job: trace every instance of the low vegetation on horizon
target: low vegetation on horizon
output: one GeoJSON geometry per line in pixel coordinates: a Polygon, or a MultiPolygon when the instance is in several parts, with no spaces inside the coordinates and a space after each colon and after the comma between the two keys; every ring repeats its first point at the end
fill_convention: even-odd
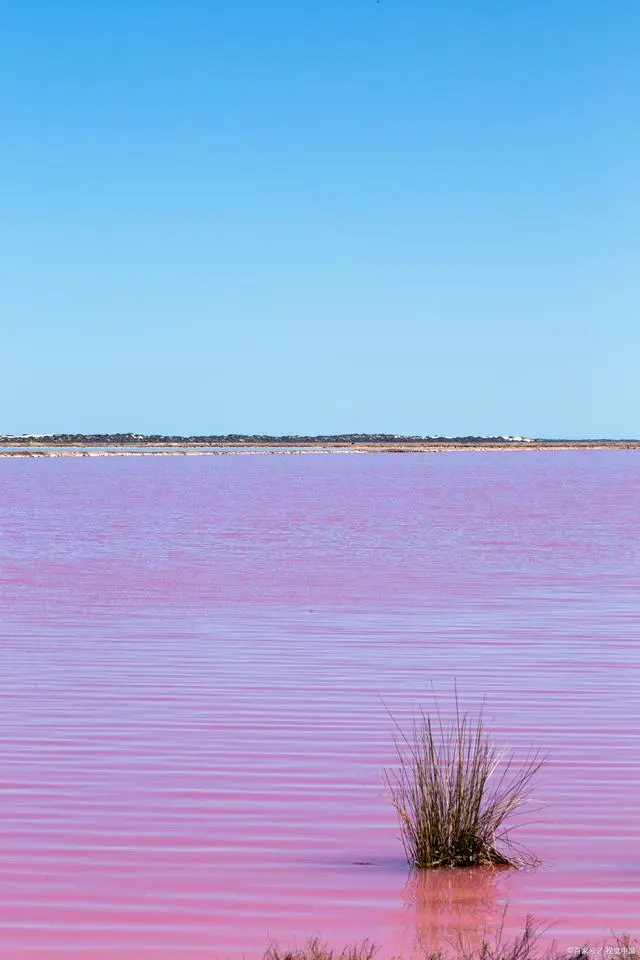
{"type": "Polygon", "coordinates": [[[0,435],[0,443],[22,443],[73,444],[77,443],[92,444],[110,444],[125,445],[151,443],[197,443],[201,444],[250,443],[294,443],[298,444],[321,443],[367,443],[380,444],[404,442],[409,443],[453,443],[457,444],[487,442],[494,443],[535,442],[530,438],[514,436],[467,435],[463,436],[423,435],[411,435],[380,433],[350,433],[344,434],[310,435],[231,434],[221,435],[175,435],[141,434],[129,432],[108,434],[85,434],[77,433],[0,435]]]}

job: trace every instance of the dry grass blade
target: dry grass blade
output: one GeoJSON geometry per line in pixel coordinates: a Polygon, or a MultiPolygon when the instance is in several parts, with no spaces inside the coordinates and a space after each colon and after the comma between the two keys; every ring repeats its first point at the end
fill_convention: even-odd
{"type": "Polygon", "coordinates": [[[396,730],[395,741],[399,764],[396,770],[383,772],[385,783],[398,817],[403,845],[409,865],[416,868],[486,865],[515,867],[535,863],[535,858],[511,839],[510,833],[517,825],[512,817],[529,799],[532,781],[546,758],[537,752],[529,754],[521,765],[506,759],[492,744],[484,724],[482,710],[476,718],[461,711],[456,690],[454,715],[451,724],[445,725],[437,704],[433,715],[420,712],[414,720],[411,732],[406,735],[392,716],[396,730]]]}
{"type": "Polygon", "coordinates": [[[588,943],[577,947],[572,950],[561,955],[557,955],[553,960],[640,960],[640,941],[626,933],[618,936],[614,934],[614,943],[605,943],[597,947],[592,947],[588,943]]]}
{"type": "Polygon", "coordinates": [[[614,935],[615,947],[611,947],[603,952],[607,954],[610,960],[612,956],[617,958],[617,960],[640,960],[640,940],[632,937],[626,932],[621,935],[614,935]]]}
{"type": "Polygon", "coordinates": [[[302,946],[289,949],[282,948],[276,943],[270,944],[263,956],[263,960],[373,960],[378,948],[372,942],[365,940],[360,943],[337,950],[333,949],[317,938],[311,938],[302,946]]]}
{"type": "Polygon", "coordinates": [[[552,949],[541,955],[540,950],[540,941],[546,929],[538,924],[531,915],[527,916],[522,930],[511,939],[504,938],[504,929],[506,911],[505,907],[500,928],[490,937],[485,929],[480,944],[471,945],[462,937],[458,938],[455,948],[455,960],[540,960],[545,957],[549,960],[554,956],[552,949]]]}
{"type": "MultiPolygon", "coordinates": [[[[638,941],[625,934],[614,938],[615,946],[605,944],[595,949],[586,944],[569,952],[558,950],[554,942],[544,948],[542,938],[549,928],[541,926],[531,915],[527,916],[522,930],[511,938],[506,937],[504,932],[507,908],[505,907],[501,922],[496,931],[490,934],[486,928],[480,932],[481,940],[464,938],[461,934],[451,944],[451,951],[431,954],[427,960],[595,960],[640,960],[638,941]]],[[[373,960],[378,949],[369,939],[337,951],[316,938],[308,940],[302,947],[283,949],[273,942],[264,953],[263,960],[373,960]]]]}

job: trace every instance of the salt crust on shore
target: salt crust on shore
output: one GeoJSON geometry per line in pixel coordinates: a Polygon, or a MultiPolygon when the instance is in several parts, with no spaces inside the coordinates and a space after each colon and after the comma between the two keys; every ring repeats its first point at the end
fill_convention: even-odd
{"type": "Polygon", "coordinates": [[[640,449],[640,442],[614,441],[603,443],[586,441],[573,443],[529,442],[524,443],[492,444],[438,444],[382,446],[378,444],[373,445],[323,445],[303,447],[287,446],[271,447],[265,446],[198,449],[162,447],[139,450],[120,448],[91,450],[68,447],[39,449],[0,450],[0,458],[22,457],[43,458],[77,457],[204,456],[249,455],[349,454],[366,453],[430,453],[492,451],[537,450],[640,449]]]}

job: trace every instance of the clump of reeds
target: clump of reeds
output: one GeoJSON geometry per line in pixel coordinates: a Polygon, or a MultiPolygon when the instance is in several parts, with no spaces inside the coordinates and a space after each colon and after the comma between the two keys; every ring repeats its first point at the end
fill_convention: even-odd
{"type": "MultiPolygon", "coordinates": [[[[461,936],[457,939],[454,952],[455,960],[559,960],[553,945],[542,953],[540,949],[540,940],[546,929],[537,923],[531,914],[526,917],[523,929],[511,939],[505,938],[504,931],[506,908],[501,923],[496,932],[490,936],[485,928],[480,943],[470,943],[461,936]]],[[[446,956],[440,953],[432,956],[429,960],[446,960],[446,956]]]]}
{"type": "Polygon", "coordinates": [[[456,690],[453,720],[446,725],[437,704],[434,713],[419,712],[409,734],[403,732],[396,720],[395,741],[399,764],[395,770],[384,772],[384,780],[397,814],[406,857],[412,868],[465,867],[480,865],[515,867],[537,863],[536,858],[510,838],[510,830],[514,828],[513,815],[529,798],[532,780],[547,757],[531,752],[520,766],[493,746],[485,726],[482,709],[475,718],[460,709],[456,690]]]}
{"type": "MultiPolygon", "coordinates": [[[[505,914],[502,923],[491,936],[485,929],[480,942],[465,941],[462,936],[457,939],[452,951],[431,953],[426,960],[640,960],[640,946],[638,941],[625,934],[614,938],[614,945],[603,944],[596,949],[586,944],[568,951],[560,951],[553,942],[544,949],[541,938],[546,931],[532,916],[527,916],[523,929],[511,939],[504,937],[505,914]]],[[[369,939],[337,951],[316,938],[308,940],[303,946],[290,949],[280,948],[277,943],[271,944],[264,953],[263,960],[373,960],[378,948],[369,939]]]]}
{"type": "Polygon", "coordinates": [[[438,953],[431,956],[429,960],[487,960],[640,960],[638,941],[627,934],[620,936],[614,936],[614,945],[605,943],[596,948],[586,944],[562,951],[553,942],[544,948],[542,938],[548,929],[540,925],[531,914],[527,916],[522,931],[510,939],[504,937],[504,928],[506,909],[501,924],[493,935],[489,936],[485,928],[480,944],[469,944],[460,936],[456,942],[453,955],[438,953]]]}
{"type": "Polygon", "coordinates": [[[640,940],[637,938],[632,938],[630,934],[626,933],[614,937],[615,943],[615,947],[610,947],[604,946],[601,951],[602,955],[607,957],[611,960],[612,954],[620,960],[640,960],[640,940]]]}
{"type": "Polygon", "coordinates": [[[335,950],[317,938],[310,938],[303,946],[290,949],[283,949],[276,943],[270,944],[263,956],[263,960],[373,960],[378,948],[367,939],[358,944],[346,947],[340,950],[335,950]]]}

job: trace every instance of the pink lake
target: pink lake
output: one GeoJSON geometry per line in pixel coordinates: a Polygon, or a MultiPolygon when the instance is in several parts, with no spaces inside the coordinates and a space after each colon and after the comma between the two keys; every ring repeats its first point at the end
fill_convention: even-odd
{"type": "Polygon", "coordinates": [[[563,947],[640,927],[640,534],[640,450],[415,454],[0,460],[0,957],[258,958],[271,937],[287,943],[317,934],[338,945],[368,936],[381,945],[381,955],[430,949],[457,932],[496,923],[506,907],[508,931],[533,912],[563,947]],[[551,754],[536,793],[545,806],[520,836],[544,862],[540,869],[518,873],[440,872],[409,879],[392,809],[382,790],[381,770],[393,760],[392,728],[380,698],[402,720],[435,691],[446,701],[455,681],[470,710],[485,696],[496,743],[522,752],[532,743],[551,754]]]}

